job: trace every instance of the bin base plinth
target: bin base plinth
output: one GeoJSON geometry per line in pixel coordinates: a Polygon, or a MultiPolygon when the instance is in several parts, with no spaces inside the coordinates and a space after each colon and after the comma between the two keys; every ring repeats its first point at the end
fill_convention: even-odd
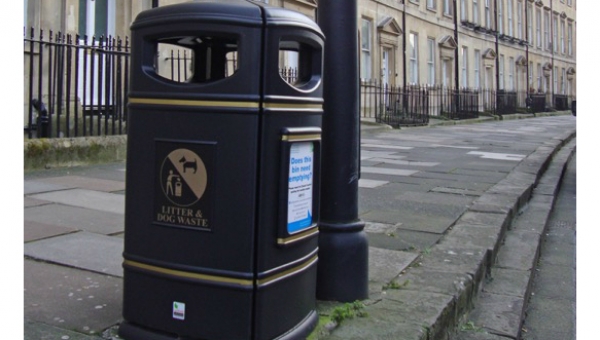
{"type": "Polygon", "coordinates": [[[321,223],[319,237],[319,258],[317,274],[317,287],[316,291],[318,300],[345,302],[353,302],[357,300],[363,300],[368,298],[368,242],[364,228],[365,223],[359,222],[344,224],[331,224],[321,223]]]}
{"type": "Polygon", "coordinates": [[[126,340],[143,340],[141,339],[150,340],[177,340],[181,338],[176,335],[169,334],[160,332],[135,325],[124,320],[120,325],[118,331],[118,336],[126,340]]]}
{"type": "MultiPolygon", "coordinates": [[[[126,340],[177,340],[188,339],[179,337],[179,336],[145,328],[126,321],[124,321],[119,325],[118,336],[126,340]]],[[[315,328],[318,322],[318,316],[317,312],[313,310],[297,325],[293,329],[272,340],[297,340],[306,339],[315,328]]]]}

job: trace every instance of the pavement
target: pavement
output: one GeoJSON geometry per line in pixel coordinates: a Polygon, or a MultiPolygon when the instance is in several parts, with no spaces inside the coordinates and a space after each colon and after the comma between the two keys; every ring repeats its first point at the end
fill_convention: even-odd
{"type": "MultiPolygon", "coordinates": [[[[361,178],[359,182],[359,215],[366,225],[369,243],[369,297],[360,307],[366,315],[335,322],[327,321],[340,303],[321,301],[317,303],[322,322],[314,332],[313,339],[519,339],[520,317],[527,304],[532,264],[538,256],[539,243],[566,165],[576,147],[576,118],[566,113],[561,115],[513,120],[478,120],[477,124],[445,125],[441,124],[396,130],[364,123],[361,132],[361,178]],[[495,291],[496,303],[510,306],[491,315],[475,315],[479,296],[485,295],[484,285],[494,279],[507,285],[495,291]]],[[[24,177],[24,339],[117,339],[117,328],[122,319],[122,257],[124,230],[125,162],[115,162],[95,165],[27,171],[24,177]]]]}

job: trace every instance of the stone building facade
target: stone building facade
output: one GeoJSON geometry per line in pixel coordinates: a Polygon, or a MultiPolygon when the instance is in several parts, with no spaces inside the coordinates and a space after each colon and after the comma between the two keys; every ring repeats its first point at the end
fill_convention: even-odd
{"type": "MultiPolygon", "coordinates": [[[[557,95],[576,97],[576,14],[577,0],[358,0],[357,22],[360,53],[360,76],[363,81],[374,81],[392,86],[426,85],[451,88],[516,92],[523,97],[530,93],[544,93],[551,108],[557,95]]],[[[183,2],[188,0],[24,0],[24,21],[26,29],[32,28],[83,36],[129,36],[129,27],[139,12],[158,5],[163,6],[183,2]]],[[[316,20],[318,13],[318,0],[261,0],[267,4],[296,10],[316,20]]],[[[159,48],[158,67],[165,72],[171,72],[169,50],[159,48]]],[[[293,56],[283,55],[282,66],[294,66],[293,56]]],[[[25,48],[25,63],[31,53],[25,48]]]]}

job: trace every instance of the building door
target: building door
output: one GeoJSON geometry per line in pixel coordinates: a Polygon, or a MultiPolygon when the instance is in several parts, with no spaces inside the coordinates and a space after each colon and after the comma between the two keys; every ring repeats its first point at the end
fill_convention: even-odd
{"type": "Polygon", "coordinates": [[[442,61],[442,85],[445,87],[452,87],[452,80],[453,64],[453,60],[449,59],[442,61]]]}
{"type": "Polygon", "coordinates": [[[397,93],[392,89],[395,85],[395,67],[394,50],[390,47],[383,47],[382,51],[381,70],[381,80],[382,86],[384,90],[384,96],[385,104],[388,108],[391,102],[393,105],[398,103],[397,93]]]}
{"type": "Polygon", "coordinates": [[[390,52],[389,48],[383,48],[382,59],[382,84],[385,86],[389,84],[389,62],[390,52]]]}
{"type": "Polygon", "coordinates": [[[494,79],[493,74],[493,69],[491,66],[485,68],[484,77],[484,85],[483,83],[484,89],[483,88],[484,96],[484,110],[491,110],[492,108],[492,90],[491,90],[493,87],[492,83],[492,79],[494,79]]]}

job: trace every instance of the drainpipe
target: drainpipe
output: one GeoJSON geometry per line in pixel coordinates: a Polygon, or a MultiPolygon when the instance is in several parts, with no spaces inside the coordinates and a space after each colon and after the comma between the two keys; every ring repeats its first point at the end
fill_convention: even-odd
{"type": "Polygon", "coordinates": [[[456,43],[455,56],[455,92],[454,96],[455,106],[455,114],[458,114],[459,110],[459,55],[459,51],[458,26],[458,17],[457,4],[457,0],[453,0],[454,20],[454,38],[456,43]]]}
{"type": "MultiPolygon", "coordinates": [[[[494,3],[494,7],[496,26],[495,42],[496,56],[495,65],[496,87],[496,93],[500,90],[499,86],[500,82],[499,75],[499,55],[500,57],[499,48],[499,41],[498,43],[499,35],[498,14],[498,10],[497,1],[499,0],[495,0],[494,3]]],[[[496,108],[497,106],[497,101],[498,95],[496,95],[496,108]]]]}
{"type": "Polygon", "coordinates": [[[407,93],[407,87],[406,66],[407,68],[406,59],[406,35],[407,37],[406,30],[406,2],[407,1],[403,0],[402,24],[402,28],[403,32],[402,31],[403,39],[402,37],[403,55],[403,96],[402,103],[404,112],[407,112],[408,108],[408,99],[406,95],[407,93]]]}
{"type": "Polygon", "coordinates": [[[406,7],[405,0],[403,0],[402,24],[403,34],[402,42],[403,50],[403,89],[406,89],[407,84],[406,75],[406,7]]]}
{"type": "Polygon", "coordinates": [[[526,49],[526,106],[528,110],[529,110],[531,103],[531,101],[529,91],[530,84],[529,83],[529,77],[530,73],[529,64],[529,39],[530,41],[528,25],[529,24],[528,11],[528,2],[524,0],[525,12],[525,23],[526,35],[525,33],[526,41],[526,45],[525,43],[526,49]]]}
{"type": "MultiPolygon", "coordinates": [[[[551,84],[552,92],[552,98],[551,107],[554,108],[555,104],[555,86],[554,86],[556,79],[554,63],[554,52],[556,41],[554,41],[554,27],[553,22],[554,24],[553,2],[554,1],[550,0],[550,26],[551,30],[550,35],[552,37],[551,56],[551,65],[552,69],[551,70],[552,80],[551,84]]],[[[558,31],[557,34],[558,36],[558,31]]]]}

